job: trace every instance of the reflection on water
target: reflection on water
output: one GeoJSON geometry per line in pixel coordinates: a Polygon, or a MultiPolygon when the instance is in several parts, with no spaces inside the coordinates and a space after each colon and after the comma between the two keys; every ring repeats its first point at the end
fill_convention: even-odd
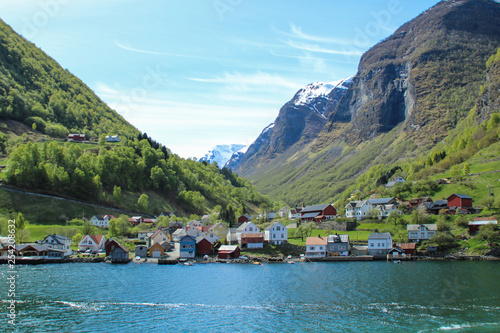
{"type": "MultiPolygon", "coordinates": [[[[152,264],[109,265],[105,264],[68,264],[19,267],[17,290],[18,332],[89,332],[162,331],[216,332],[225,330],[245,332],[307,331],[378,332],[433,332],[437,331],[484,332],[500,332],[500,266],[495,262],[411,262],[400,265],[384,262],[349,262],[345,263],[268,264],[263,266],[247,264],[200,264],[192,266],[160,266],[152,264]]],[[[4,305],[8,302],[6,289],[3,285],[0,290],[4,305]]],[[[8,267],[1,267],[0,271],[6,272],[8,267]]],[[[2,306],[2,316],[7,313],[2,306]]]]}

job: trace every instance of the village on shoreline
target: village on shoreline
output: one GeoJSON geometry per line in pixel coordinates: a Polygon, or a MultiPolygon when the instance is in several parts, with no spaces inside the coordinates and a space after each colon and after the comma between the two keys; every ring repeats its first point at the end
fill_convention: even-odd
{"type": "MultiPolygon", "coordinates": [[[[386,221],[392,217],[403,214],[402,209],[424,211],[429,214],[468,214],[480,211],[472,205],[473,198],[463,194],[453,194],[446,200],[432,201],[429,197],[412,199],[404,207],[395,197],[350,201],[345,208],[345,217],[339,217],[336,208],[330,204],[292,208],[284,207],[278,212],[269,212],[257,216],[243,215],[237,218],[237,224],[230,226],[222,222],[210,223],[210,216],[206,215],[199,221],[193,220],[185,224],[179,221],[169,221],[167,226],[156,226],[157,219],[135,216],[129,219],[131,226],[145,226],[144,230],[137,231],[137,238],[132,239],[134,247],[125,246],[117,239],[95,234],[83,235],[75,251],[72,239],[54,233],[34,243],[16,244],[14,237],[0,237],[0,263],[13,264],[29,264],[63,262],[86,262],[182,264],[217,262],[238,262],[245,263],[315,261],[357,261],[388,260],[399,263],[403,261],[416,259],[435,260],[451,259],[468,260],[494,260],[500,256],[500,251],[494,248],[485,256],[443,252],[443,247],[437,235],[452,237],[436,223],[406,224],[407,242],[394,242],[391,232],[372,231],[366,240],[352,240],[352,232],[358,230],[359,223],[366,219],[374,218],[379,221],[386,221]],[[305,246],[290,244],[289,237],[305,238],[305,246]],[[313,237],[311,231],[319,229],[333,232],[313,237]],[[252,219],[269,222],[261,225],[255,224],[252,219]],[[284,226],[283,218],[291,222],[284,226]]],[[[467,237],[472,237],[485,228],[498,231],[498,222],[496,217],[477,217],[467,222],[467,237]]],[[[90,220],[91,225],[107,230],[115,217],[111,215],[95,215],[90,220]]]]}

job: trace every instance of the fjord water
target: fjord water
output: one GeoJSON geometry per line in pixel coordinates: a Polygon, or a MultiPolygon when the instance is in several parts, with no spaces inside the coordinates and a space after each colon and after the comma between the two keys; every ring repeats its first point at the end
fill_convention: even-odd
{"type": "MultiPolygon", "coordinates": [[[[20,332],[216,332],[224,331],[249,332],[432,332],[441,331],[478,332],[500,332],[500,262],[408,262],[401,264],[386,262],[347,262],[341,263],[252,264],[197,264],[193,266],[142,264],[115,265],[82,263],[17,267],[16,295],[18,316],[16,330],[20,332]]],[[[6,283],[2,283],[2,304],[0,330],[10,331],[7,321],[8,296],[6,283]]],[[[0,269],[4,282],[9,267],[3,265],[0,269]]]]}

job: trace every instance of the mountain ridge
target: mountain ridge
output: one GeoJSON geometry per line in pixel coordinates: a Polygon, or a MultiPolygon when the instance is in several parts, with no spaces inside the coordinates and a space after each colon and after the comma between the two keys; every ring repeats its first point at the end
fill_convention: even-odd
{"type": "Polygon", "coordinates": [[[453,2],[443,1],[403,25],[393,34],[371,48],[362,56],[357,73],[352,80],[352,84],[339,101],[328,106],[326,112],[330,119],[313,139],[303,136],[286,149],[274,154],[267,154],[265,150],[252,152],[257,158],[244,158],[236,171],[253,182],[260,191],[293,204],[301,203],[305,197],[313,202],[331,202],[373,166],[377,164],[387,165],[424,155],[446,137],[447,133],[466,117],[477,102],[480,87],[484,82],[486,71],[484,64],[500,43],[500,4],[490,0],[462,0],[453,2]]]}

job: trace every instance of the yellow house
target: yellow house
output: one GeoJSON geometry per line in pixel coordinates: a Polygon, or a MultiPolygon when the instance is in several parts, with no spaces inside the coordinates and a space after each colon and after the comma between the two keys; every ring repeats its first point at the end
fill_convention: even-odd
{"type": "Polygon", "coordinates": [[[151,246],[148,250],[148,254],[150,257],[157,258],[164,255],[165,254],[165,250],[162,245],[158,244],[160,243],[155,243],[155,244],[151,246]]]}
{"type": "Polygon", "coordinates": [[[226,239],[227,234],[228,230],[228,227],[224,224],[220,222],[219,222],[215,224],[208,229],[209,233],[212,233],[221,239],[226,239]]]}

